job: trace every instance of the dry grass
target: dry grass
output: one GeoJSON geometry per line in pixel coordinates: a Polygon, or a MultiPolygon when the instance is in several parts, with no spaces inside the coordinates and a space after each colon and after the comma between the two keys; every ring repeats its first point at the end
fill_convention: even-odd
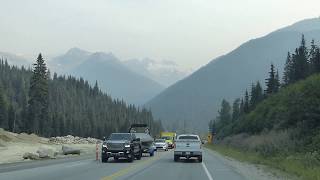
{"type": "Polygon", "coordinates": [[[224,155],[243,161],[247,161],[253,163],[266,165],[300,177],[306,180],[320,180],[320,153],[317,151],[306,153],[298,153],[297,149],[301,146],[302,143],[294,138],[293,131],[270,131],[270,132],[257,135],[250,136],[247,134],[240,134],[230,137],[225,138],[217,144],[212,145],[208,145],[208,147],[224,155]]]}
{"type": "Polygon", "coordinates": [[[286,130],[287,131],[271,131],[267,133],[263,133],[259,135],[256,135],[250,136],[246,134],[240,134],[223,139],[220,143],[220,144],[240,149],[242,150],[256,152],[264,156],[271,156],[277,154],[288,154],[294,150],[301,144],[299,141],[295,140],[290,131],[286,130]]]}

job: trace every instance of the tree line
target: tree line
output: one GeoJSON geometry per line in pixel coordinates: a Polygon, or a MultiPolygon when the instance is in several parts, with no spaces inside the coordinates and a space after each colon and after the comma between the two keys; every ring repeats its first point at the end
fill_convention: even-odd
{"type": "MultiPolygon", "coordinates": [[[[287,58],[285,64],[284,71],[281,81],[278,72],[273,64],[271,64],[269,74],[265,81],[265,89],[263,89],[260,82],[253,83],[249,91],[245,90],[244,97],[235,99],[232,105],[227,101],[223,100],[217,117],[209,123],[209,127],[212,133],[218,133],[221,138],[229,135],[243,132],[250,133],[256,133],[260,132],[265,128],[272,128],[272,122],[267,122],[263,125],[250,126],[248,129],[245,124],[252,118],[247,118],[253,110],[254,111],[259,104],[288,86],[306,78],[314,74],[320,73],[320,48],[316,45],[314,40],[311,41],[311,46],[307,47],[304,35],[302,35],[300,46],[296,48],[293,53],[288,52],[287,58]]],[[[289,127],[290,123],[286,123],[281,125],[284,127],[289,127]]],[[[303,113],[303,111],[299,111],[298,113],[303,113]]]]}
{"type": "Polygon", "coordinates": [[[114,132],[126,132],[131,123],[145,123],[149,125],[152,133],[158,133],[162,128],[161,121],[156,121],[153,117],[151,111],[143,108],[136,107],[135,105],[127,104],[122,100],[114,99],[109,95],[101,91],[97,82],[93,86],[87,81],[82,78],[76,78],[72,76],[58,76],[55,72],[52,76],[47,68],[44,59],[40,53],[32,68],[18,67],[9,65],[7,61],[3,59],[0,60],[0,127],[10,131],[19,133],[22,132],[34,133],[45,137],[66,135],[70,134],[84,137],[88,136],[100,138],[114,132]]]}

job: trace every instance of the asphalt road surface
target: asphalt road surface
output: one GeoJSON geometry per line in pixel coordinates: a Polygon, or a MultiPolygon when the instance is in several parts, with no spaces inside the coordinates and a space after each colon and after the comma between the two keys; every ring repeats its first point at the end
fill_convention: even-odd
{"type": "Polygon", "coordinates": [[[38,161],[23,163],[9,164],[0,166],[0,180],[84,180],[107,180],[118,179],[123,180],[127,179],[134,180],[193,180],[241,180],[246,179],[242,175],[234,171],[233,168],[225,164],[218,158],[207,150],[205,150],[203,156],[203,161],[201,164],[196,160],[182,160],[179,162],[173,162],[173,151],[165,152],[157,152],[154,157],[144,157],[140,160],[136,160],[132,163],[128,163],[124,160],[114,161],[111,158],[108,163],[103,163],[95,161],[93,156],[63,159],[54,160],[38,161]]]}

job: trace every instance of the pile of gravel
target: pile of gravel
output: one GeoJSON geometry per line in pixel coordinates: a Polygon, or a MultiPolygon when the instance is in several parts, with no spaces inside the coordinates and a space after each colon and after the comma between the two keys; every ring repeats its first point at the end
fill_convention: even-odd
{"type": "Polygon", "coordinates": [[[68,136],[54,137],[49,138],[49,143],[60,144],[95,144],[100,142],[100,140],[93,138],[89,137],[85,138],[79,137],[78,136],[66,135],[68,136]]]}

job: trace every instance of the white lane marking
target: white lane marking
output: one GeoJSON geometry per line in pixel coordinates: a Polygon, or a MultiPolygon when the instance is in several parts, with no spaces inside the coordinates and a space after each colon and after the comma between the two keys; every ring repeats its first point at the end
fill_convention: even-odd
{"type": "Polygon", "coordinates": [[[213,179],[205,164],[203,161],[202,163],[201,163],[203,168],[204,168],[206,174],[209,180],[213,180],[213,179]]]}

